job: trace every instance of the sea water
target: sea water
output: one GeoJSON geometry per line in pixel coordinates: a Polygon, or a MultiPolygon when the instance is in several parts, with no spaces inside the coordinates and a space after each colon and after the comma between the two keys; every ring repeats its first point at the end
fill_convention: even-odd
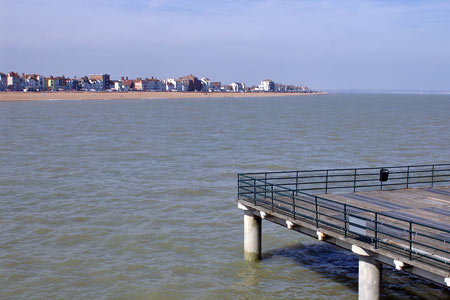
{"type": "MultiPolygon", "coordinates": [[[[0,103],[0,299],[357,299],[358,258],[350,253],[268,222],[263,222],[263,260],[257,264],[243,261],[243,214],[237,207],[237,172],[384,166],[416,164],[450,163],[450,95],[334,94],[336,95],[225,99],[138,100],[118,101],[53,101],[0,103]]],[[[385,267],[383,271],[383,299],[416,299],[449,298],[448,290],[423,279],[385,267]]]]}

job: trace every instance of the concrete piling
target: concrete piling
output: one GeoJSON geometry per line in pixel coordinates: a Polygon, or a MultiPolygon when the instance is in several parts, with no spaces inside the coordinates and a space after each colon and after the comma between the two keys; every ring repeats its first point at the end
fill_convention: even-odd
{"type": "Polygon", "coordinates": [[[359,294],[358,299],[361,300],[380,300],[381,282],[382,264],[374,259],[372,256],[360,255],[359,258],[359,275],[358,290],[359,294]]]}
{"type": "Polygon", "coordinates": [[[257,261],[261,259],[261,247],[262,221],[261,217],[253,214],[253,211],[245,210],[244,213],[244,259],[248,261],[257,261]]]}

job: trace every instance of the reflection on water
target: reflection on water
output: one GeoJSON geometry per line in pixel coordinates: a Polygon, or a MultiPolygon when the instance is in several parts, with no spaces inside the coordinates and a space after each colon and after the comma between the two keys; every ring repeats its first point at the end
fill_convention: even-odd
{"type": "MultiPolygon", "coordinates": [[[[331,95],[327,96],[248,99],[205,99],[130,101],[89,101],[0,103],[0,295],[0,299],[97,299],[357,299],[357,258],[351,254],[264,221],[263,230],[264,260],[256,265],[242,260],[242,214],[236,207],[236,173],[241,172],[412,164],[419,163],[449,163],[450,96],[400,95],[331,95]]],[[[388,299],[447,299],[448,290],[419,278],[386,268],[383,279],[383,298],[388,299]]]]}

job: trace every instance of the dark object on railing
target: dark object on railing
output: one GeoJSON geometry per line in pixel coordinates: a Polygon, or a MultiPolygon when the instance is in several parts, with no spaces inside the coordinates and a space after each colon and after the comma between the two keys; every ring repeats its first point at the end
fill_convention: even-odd
{"type": "Polygon", "coordinates": [[[389,174],[389,170],[384,168],[381,168],[380,171],[380,175],[379,180],[382,182],[386,182],[388,180],[389,174]]]}

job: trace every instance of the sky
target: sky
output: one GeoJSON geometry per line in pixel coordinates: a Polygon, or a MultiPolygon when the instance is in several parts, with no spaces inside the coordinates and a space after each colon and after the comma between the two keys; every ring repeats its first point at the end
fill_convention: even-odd
{"type": "Polygon", "coordinates": [[[5,26],[0,37],[0,72],[38,73],[47,76],[52,75],[81,76],[93,73],[109,73],[112,79],[118,79],[122,76],[134,77],[156,77],[162,79],[190,74],[225,83],[236,81],[252,85],[264,79],[271,79],[275,82],[304,85],[316,90],[397,90],[450,91],[450,1],[434,0],[423,1],[419,0],[262,0],[224,0],[220,1],[204,0],[191,1],[183,0],[0,0],[0,19],[5,26]]]}

